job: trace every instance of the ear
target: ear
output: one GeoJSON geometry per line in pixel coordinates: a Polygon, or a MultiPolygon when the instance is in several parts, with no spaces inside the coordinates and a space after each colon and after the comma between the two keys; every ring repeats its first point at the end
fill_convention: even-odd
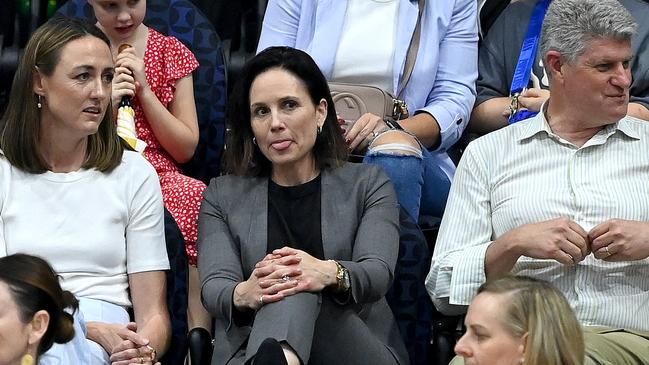
{"type": "Polygon", "coordinates": [[[529,335],[529,331],[528,333],[525,333],[520,339],[520,343],[518,349],[518,351],[521,356],[522,362],[521,360],[521,364],[525,358],[525,356],[527,349],[527,343],[529,335]]]}
{"type": "Polygon", "coordinates": [[[47,331],[50,319],[48,312],[44,310],[38,310],[34,315],[30,323],[31,329],[28,341],[30,345],[34,345],[38,343],[47,331]]]}
{"type": "Polygon", "coordinates": [[[564,57],[557,51],[550,50],[546,53],[544,63],[545,61],[545,66],[550,75],[551,80],[562,80],[564,75],[562,66],[563,67],[565,63],[564,57]]]}
{"type": "Polygon", "coordinates": [[[44,87],[45,81],[43,76],[39,70],[37,66],[34,71],[33,69],[32,75],[33,77],[33,92],[39,95],[44,96],[44,87]]]}
{"type": "Polygon", "coordinates": [[[324,124],[325,120],[327,116],[327,109],[328,105],[327,101],[323,98],[316,107],[316,120],[318,127],[322,127],[324,124]]]}

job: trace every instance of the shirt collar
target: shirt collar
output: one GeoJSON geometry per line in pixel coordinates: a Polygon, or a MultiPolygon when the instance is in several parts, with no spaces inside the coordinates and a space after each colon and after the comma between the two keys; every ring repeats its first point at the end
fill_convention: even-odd
{"type": "MultiPolygon", "coordinates": [[[[527,120],[523,129],[518,137],[518,141],[522,141],[533,137],[543,132],[549,136],[557,136],[552,131],[545,116],[545,112],[547,108],[547,102],[540,107],[543,112],[540,112],[535,116],[527,120]]],[[[641,135],[634,123],[639,119],[629,116],[625,116],[625,117],[614,123],[608,125],[601,131],[597,134],[603,136],[607,139],[618,131],[620,131],[628,137],[639,140],[641,135]]]]}

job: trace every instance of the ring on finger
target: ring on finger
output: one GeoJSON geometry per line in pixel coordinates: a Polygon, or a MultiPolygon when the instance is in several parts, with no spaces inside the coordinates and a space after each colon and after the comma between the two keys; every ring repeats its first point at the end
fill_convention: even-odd
{"type": "Polygon", "coordinates": [[[284,282],[288,282],[290,279],[291,278],[287,275],[283,275],[285,276],[282,276],[281,280],[284,282]]]}
{"type": "Polygon", "coordinates": [[[571,254],[567,253],[567,254],[572,262],[572,264],[575,264],[576,263],[575,259],[571,254]]]}
{"type": "Polygon", "coordinates": [[[266,303],[264,303],[264,298],[263,300],[264,295],[260,295],[259,300],[260,305],[262,306],[266,303]]]}
{"type": "Polygon", "coordinates": [[[607,257],[612,255],[613,254],[609,251],[609,247],[607,246],[604,247],[604,248],[606,252],[607,257]]]}
{"type": "Polygon", "coordinates": [[[144,358],[143,357],[139,357],[138,359],[138,363],[141,364],[145,363],[144,362],[144,358]]]}

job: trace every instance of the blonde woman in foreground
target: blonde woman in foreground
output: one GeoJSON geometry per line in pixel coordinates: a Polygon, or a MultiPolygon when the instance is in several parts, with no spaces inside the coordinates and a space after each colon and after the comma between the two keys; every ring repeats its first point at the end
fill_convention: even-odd
{"type": "MultiPolygon", "coordinates": [[[[540,365],[584,365],[585,348],[581,326],[564,296],[548,282],[524,276],[507,276],[483,284],[469,307],[465,322],[467,330],[455,347],[456,355],[463,357],[465,365],[503,365],[507,364],[540,365]]],[[[457,357],[450,363],[453,365],[462,364],[461,358],[457,357]]]]}

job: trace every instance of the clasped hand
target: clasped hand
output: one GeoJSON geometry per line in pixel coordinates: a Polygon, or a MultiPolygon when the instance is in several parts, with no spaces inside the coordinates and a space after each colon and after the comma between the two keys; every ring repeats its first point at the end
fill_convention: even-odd
{"type": "Polygon", "coordinates": [[[649,223],[643,222],[618,219],[611,219],[603,222],[587,232],[575,222],[567,218],[559,218],[541,222],[523,225],[502,236],[507,239],[512,239],[519,255],[540,259],[553,259],[565,265],[573,265],[583,260],[592,252],[597,259],[607,261],[628,261],[641,260],[649,257],[649,223]]]}
{"type": "Polygon", "coordinates": [[[302,292],[320,292],[327,286],[335,284],[336,265],[332,262],[317,259],[303,251],[284,246],[267,255],[258,263],[250,276],[246,281],[239,283],[235,289],[234,302],[235,306],[239,308],[245,307],[256,310],[265,304],[279,301],[286,297],[302,292]]]}

